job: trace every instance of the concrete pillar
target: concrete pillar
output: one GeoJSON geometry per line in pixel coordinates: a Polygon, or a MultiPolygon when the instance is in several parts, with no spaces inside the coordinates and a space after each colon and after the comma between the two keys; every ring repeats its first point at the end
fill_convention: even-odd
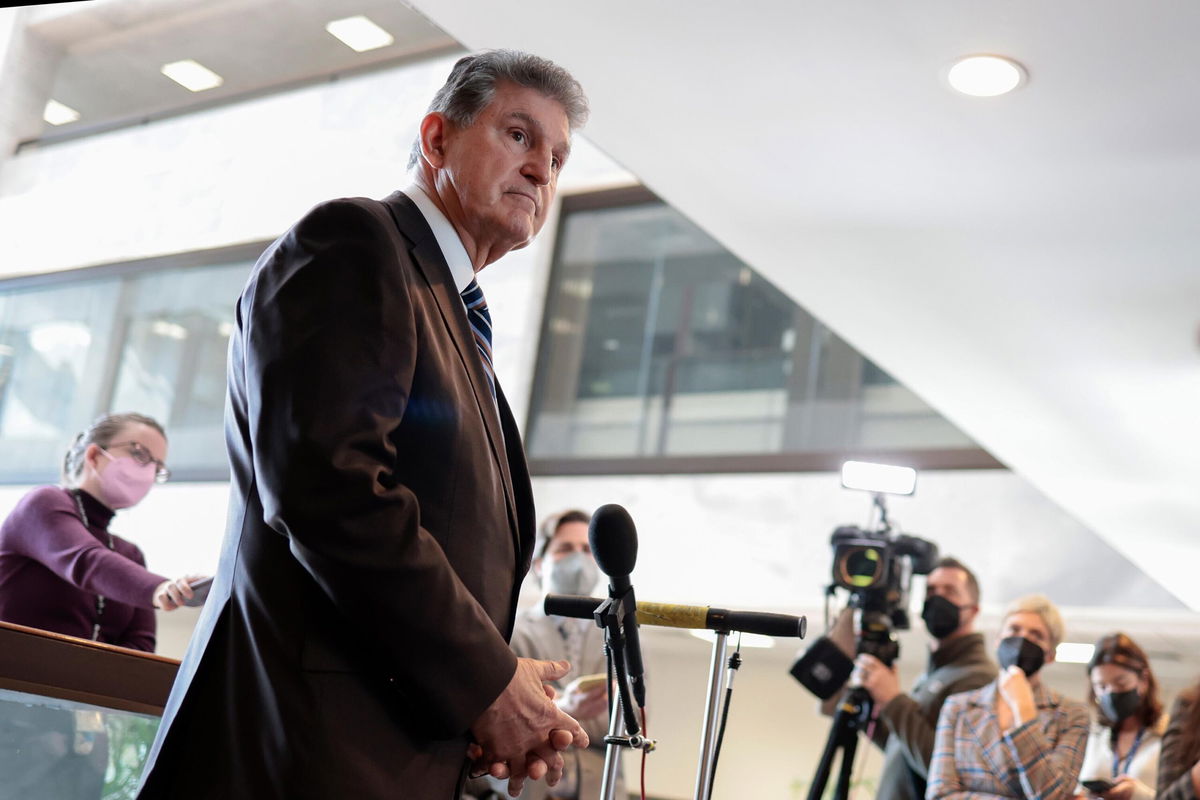
{"type": "Polygon", "coordinates": [[[46,124],[42,118],[44,107],[51,94],[58,66],[62,56],[61,48],[45,40],[30,29],[29,22],[35,9],[18,7],[14,8],[0,8],[0,166],[13,155],[19,142],[38,137],[46,124]]]}

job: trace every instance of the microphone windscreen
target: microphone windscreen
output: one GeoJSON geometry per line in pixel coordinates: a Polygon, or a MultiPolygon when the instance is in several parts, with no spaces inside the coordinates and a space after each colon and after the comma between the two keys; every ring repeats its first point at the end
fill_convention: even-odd
{"type": "Polygon", "coordinates": [[[636,563],[638,543],[636,529],[632,519],[628,513],[622,506],[615,504],[607,504],[597,509],[592,516],[589,526],[589,541],[593,556],[602,572],[608,576],[628,576],[632,573],[636,563]]]}

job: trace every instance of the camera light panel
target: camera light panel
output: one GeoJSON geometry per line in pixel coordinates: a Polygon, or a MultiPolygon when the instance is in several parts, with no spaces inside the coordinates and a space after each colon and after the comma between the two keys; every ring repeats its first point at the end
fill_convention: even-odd
{"type": "Polygon", "coordinates": [[[842,487],[880,493],[903,495],[911,495],[915,490],[916,470],[910,467],[897,466],[858,461],[845,461],[842,467],[841,479],[842,487]]]}

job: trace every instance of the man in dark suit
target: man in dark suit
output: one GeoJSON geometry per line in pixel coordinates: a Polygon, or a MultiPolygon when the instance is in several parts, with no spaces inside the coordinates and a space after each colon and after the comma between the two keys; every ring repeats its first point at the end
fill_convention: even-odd
{"type": "Polygon", "coordinates": [[[587,746],[586,733],[553,703],[544,684],[567,673],[566,663],[515,658],[508,647],[521,580],[529,566],[533,542],[532,494],[516,424],[491,367],[490,318],[473,274],[511,250],[528,244],[545,222],[574,130],[586,117],[586,102],[577,81],[551,62],[524,54],[498,50],[461,59],[432,103],[415,146],[416,184],[381,201],[348,198],[319,205],[263,253],[237,305],[237,329],[231,343],[226,433],[232,468],[231,510],[217,577],[172,692],[144,775],[140,798],[277,798],[298,799],[456,798],[468,768],[509,779],[517,792],[525,778],[557,780],[566,746],[587,746]]]}

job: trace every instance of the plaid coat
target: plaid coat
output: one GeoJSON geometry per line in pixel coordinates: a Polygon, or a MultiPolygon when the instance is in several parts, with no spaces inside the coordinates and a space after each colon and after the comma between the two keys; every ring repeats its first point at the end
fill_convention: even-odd
{"type": "Polygon", "coordinates": [[[999,797],[1022,798],[1029,800],[1068,800],[1073,797],[1082,763],[1089,726],[1089,715],[1085,706],[1040,685],[1034,686],[1034,698],[1038,711],[1036,718],[1004,734],[999,730],[995,709],[997,685],[995,681],[980,689],[951,696],[942,707],[938,722],[926,800],[966,800],[999,797]]]}

